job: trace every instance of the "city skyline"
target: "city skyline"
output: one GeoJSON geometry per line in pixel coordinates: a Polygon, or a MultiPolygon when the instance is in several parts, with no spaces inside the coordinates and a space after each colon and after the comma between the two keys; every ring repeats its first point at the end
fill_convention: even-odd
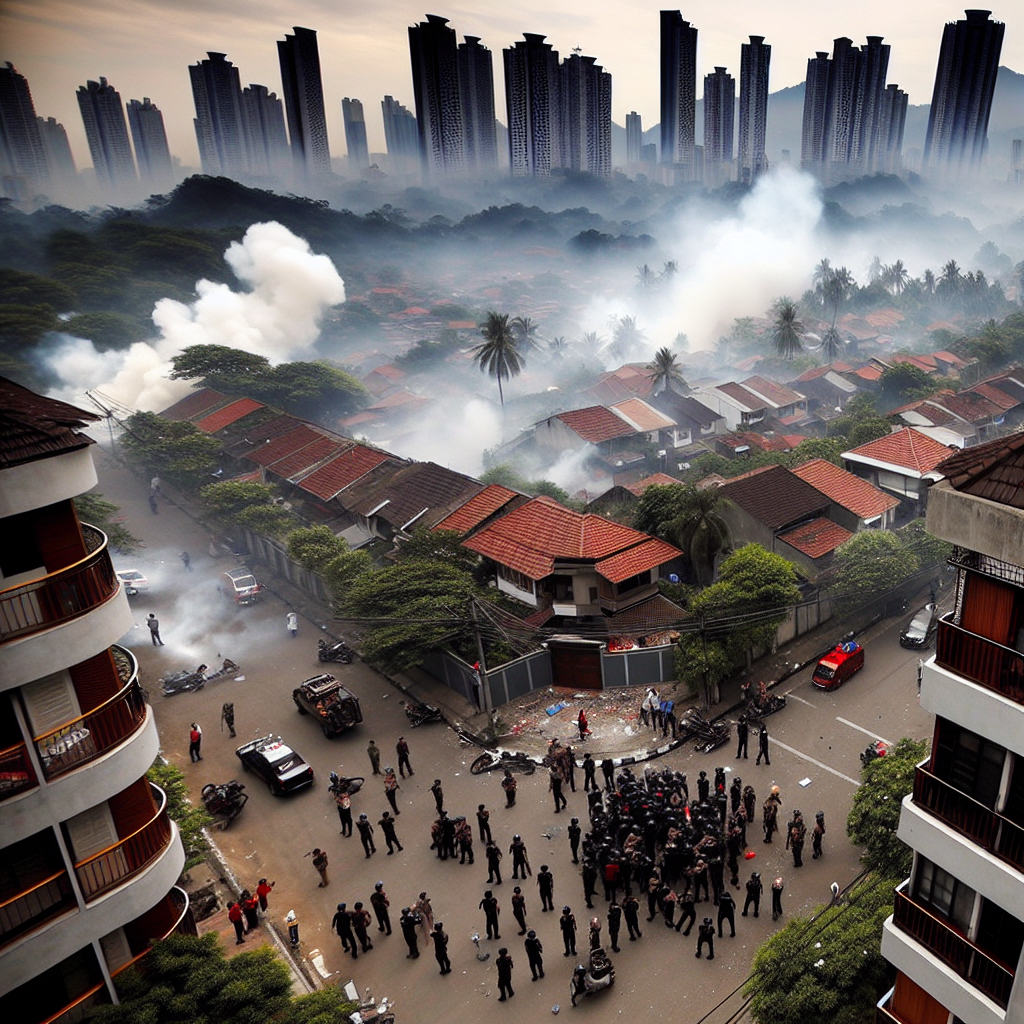
{"type": "MultiPolygon", "coordinates": [[[[0,17],[0,30],[7,44],[0,60],[10,60],[31,83],[37,114],[64,123],[79,167],[90,162],[73,94],[85,79],[107,77],[124,97],[150,96],[163,113],[172,154],[188,167],[198,167],[186,68],[208,50],[225,52],[247,81],[263,82],[280,95],[281,84],[274,43],[297,22],[315,30],[319,37],[328,133],[335,157],[344,155],[341,97],[358,95],[373,111],[385,94],[411,109],[414,105],[408,58],[407,28],[426,17],[423,4],[394,0],[367,11],[354,8],[340,12],[317,0],[306,0],[286,8],[268,3],[240,18],[232,7],[209,9],[200,29],[180,27],[174,0],[154,0],[139,17],[126,19],[104,0],[90,6],[90,17],[84,22],[59,5],[11,0],[0,17]],[[168,18],[155,33],[152,22],[162,10],[168,18]]],[[[705,76],[718,64],[738,73],[737,49],[755,32],[773,44],[771,87],[776,90],[802,82],[808,57],[818,50],[831,49],[834,38],[882,35],[891,49],[889,80],[899,82],[913,104],[929,103],[944,24],[964,18],[963,4],[919,2],[895,8],[875,0],[851,10],[821,10],[818,5],[792,0],[769,16],[750,0],[740,0],[727,13],[704,0],[682,8],[682,17],[698,29],[697,96],[705,76]]],[[[523,4],[497,11],[456,3],[433,9],[458,28],[460,39],[471,33],[495,54],[529,31],[544,34],[555,49],[567,54],[576,45],[596,56],[615,79],[612,118],[620,126],[631,109],[640,112],[649,127],[659,122],[659,79],[650,59],[659,46],[659,6],[646,7],[624,0],[599,0],[582,16],[569,7],[523,4]],[[625,17],[632,31],[625,37],[616,29],[625,17]]],[[[993,10],[993,18],[1007,24],[1001,63],[1016,70],[1024,68],[1024,39],[1014,30],[1021,17],[1010,8],[993,10]]],[[[384,151],[383,121],[374,115],[366,119],[369,152],[384,151]]],[[[505,92],[501,62],[495,59],[495,96],[505,92]]]]}

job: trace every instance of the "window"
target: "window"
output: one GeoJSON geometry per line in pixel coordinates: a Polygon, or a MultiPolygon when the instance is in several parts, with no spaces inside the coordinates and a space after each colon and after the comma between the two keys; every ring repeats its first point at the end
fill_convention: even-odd
{"type": "Polygon", "coordinates": [[[1004,748],[952,722],[941,719],[934,761],[936,776],[991,809],[996,807],[1006,753],[1004,748]]]}
{"type": "Polygon", "coordinates": [[[966,935],[969,928],[975,899],[975,891],[961,882],[954,876],[922,856],[919,860],[919,867],[915,889],[916,901],[932,909],[936,913],[946,918],[966,935]]]}
{"type": "Polygon", "coordinates": [[[7,517],[0,521],[0,577],[7,579],[43,566],[44,560],[39,546],[36,527],[31,513],[23,513],[7,517]]]}
{"type": "Polygon", "coordinates": [[[981,913],[976,943],[981,948],[1008,967],[1011,971],[1015,971],[1024,943],[1024,923],[991,901],[984,899],[981,913]]]}

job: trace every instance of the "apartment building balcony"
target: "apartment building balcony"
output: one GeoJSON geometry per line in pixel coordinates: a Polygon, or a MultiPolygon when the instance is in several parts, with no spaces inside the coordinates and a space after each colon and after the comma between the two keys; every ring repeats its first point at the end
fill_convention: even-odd
{"type": "Polygon", "coordinates": [[[84,765],[96,760],[127,741],[143,727],[147,713],[147,705],[139,679],[138,662],[130,650],[114,645],[115,657],[127,663],[128,680],[121,690],[98,707],[43,734],[32,738],[38,749],[44,777],[51,782],[84,765]]]}
{"type": "Polygon", "coordinates": [[[28,791],[39,786],[35,771],[31,762],[25,742],[19,742],[0,751],[0,802],[28,791]]]}
{"type": "Polygon", "coordinates": [[[920,764],[916,769],[912,799],[914,804],[926,810],[957,832],[1024,875],[1024,828],[939,779],[920,764]]]}
{"type": "MultiPolygon", "coordinates": [[[[1014,981],[1014,970],[1000,962],[973,943],[951,923],[910,898],[907,894],[909,880],[896,889],[894,911],[890,922],[895,930],[910,939],[933,959],[948,968],[960,983],[984,998],[982,1005],[987,1003],[1006,1011],[1014,981]]],[[[954,998],[945,998],[941,983],[935,979],[923,979],[887,939],[889,934],[883,934],[883,955],[961,1017],[972,1018],[972,1013],[962,1013],[958,1007],[964,1005],[962,994],[954,998]]]]}
{"type": "Polygon", "coordinates": [[[963,629],[953,621],[953,612],[940,619],[937,637],[935,663],[977,684],[1004,696],[1018,704],[1024,705],[1024,653],[963,629]]]}
{"type": "Polygon", "coordinates": [[[61,569],[0,592],[0,689],[12,688],[76,663],[115,641],[132,627],[132,615],[111,561],[106,534],[84,522],[81,527],[87,553],[85,557],[61,569]]]}
{"type": "MultiPolygon", "coordinates": [[[[162,901],[145,914],[124,926],[122,930],[124,941],[120,947],[120,956],[115,960],[109,951],[105,952],[109,974],[114,978],[143,959],[150,950],[152,942],[165,939],[172,934],[197,935],[198,931],[187,893],[178,886],[174,886],[162,901]]],[[[105,950],[115,946],[104,941],[105,950]]]]}
{"type": "Polygon", "coordinates": [[[77,908],[77,902],[68,871],[63,867],[50,873],[44,878],[35,882],[19,894],[0,902],[0,949],[51,920],[77,908]]]}

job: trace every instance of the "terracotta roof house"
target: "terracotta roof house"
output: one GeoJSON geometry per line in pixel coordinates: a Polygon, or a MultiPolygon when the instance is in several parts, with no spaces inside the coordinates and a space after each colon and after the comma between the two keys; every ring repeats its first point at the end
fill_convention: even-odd
{"type": "Polygon", "coordinates": [[[730,528],[734,546],[753,542],[778,553],[802,566],[807,573],[815,574],[821,566],[792,544],[780,549],[779,536],[813,521],[830,518],[833,503],[829,497],[784,467],[775,466],[726,482],[719,487],[719,493],[729,501],[720,514],[730,528]]]}
{"type": "Polygon", "coordinates": [[[683,482],[660,471],[633,482],[618,483],[589,502],[587,506],[588,511],[599,514],[604,514],[615,509],[626,509],[634,507],[649,487],[680,484],[683,482]]]}
{"type": "Polygon", "coordinates": [[[231,401],[228,397],[210,388],[204,388],[193,391],[166,409],[158,414],[163,418],[178,421],[190,420],[207,415],[216,408],[231,401]]]}
{"type": "Polygon", "coordinates": [[[663,390],[647,399],[648,403],[675,421],[675,426],[670,430],[664,431],[662,437],[667,447],[680,448],[711,438],[716,434],[726,432],[726,422],[723,416],[702,403],[691,395],[681,395],[669,390],[663,390]]]}
{"type": "MultiPolygon", "coordinates": [[[[847,403],[860,392],[859,388],[838,370],[827,367],[815,369],[825,371],[810,377],[803,375],[794,382],[800,384],[801,390],[807,400],[807,410],[823,420],[828,420],[838,416],[847,403]]],[[[844,367],[848,364],[837,364],[844,367]]]]}
{"type": "MultiPolygon", "coordinates": [[[[932,494],[948,488],[1002,505],[1024,511],[1024,431],[998,438],[953,455],[938,465],[936,471],[943,479],[932,487],[932,494]]],[[[1004,538],[1003,545],[1015,545],[1019,552],[1024,527],[1024,523],[1015,536],[1004,538]]]]}
{"type": "Polygon", "coordinates": [[[642,399],[632,398],[613,404],[609,408],[627,423],[635,428],[638,433],[646,434],[648,439],[653,442],[659,440],[662,434],[669,431],[676,426],[675,420],[642,399]]]}
{"type": "Polygon", "coordinates": [[[805,564],[808,560],[818,570],[824,568],[829,562],[836,548],[851,538],[854,534],[838,524],[824,517],[818,517],[777,535],[777,552],[789,560],[805,564]]]}
{"type": "Polygon", "coordinates": [[[650,373],[645,364],[631,363],[603,373],[595,384],[580,394],[595,404],[606,405],[632,397],[647,398],[651,395],[652,383],[650,373]]]}
{"type": "Polygon", "coordinates": [[[786,438],[773,432],[768,434],[761,434],[750,431],[737,431],[714,437],[713,447],[716,452],[728,458],[732,458],[746,455],[753,451],[759,451],[763,452],[776,451],[782,452],[791,450],[792,446],[786,438]]]}
{"type": "Polygon", "coordinates": [[[364,386],[375,396],[379,397],[399,386],[401,381],[408,375],[403,370],[392,364],[382,364],[362,377],[361,380],[364,386]]]}
{"type": "Polygon", "coordinates": [[[938,478],[934,471],[939,464],[949,457],[950,449],[914,428],[907,427],[842,454],[846,469],[853,474],[898,497],[909,505],[915,516],[923,513],[928,483],[938,478]]]}
{"type": "Polygon", "coordinates": [[[538,610],[551,609],[553,615],[569,621],[592,616],[610,616],[655,597],[661,567],[681,557],[681,551],[664,541],[594,515],[575,513],[543,495],[495,520],[462,543],[494,565],[497,587],[504,593],[538,610]]]}
{"type": "Polygon", "coordinates": [[[352,443],[349,447],[298,480],[297,485],[301,490],[324,501],[330,501],[365,477],[368,473],[385,463],[390,463],[397,467],[405,462],[384,451],[362,444],[352,443]]]}
{"type": "Polygon", "coordinates": [[[814,459],[792,469],[793,473],[822,493],[834,503],[833,516],[838,524],[853,532],[867,528],[889,529],[893,524],[899,499],[881,490],[870,483],[823,459],[814,459]]]}
{"type": "Polygon", "coordinates": [[[197,427],[205,433],[212,434],[217,432],[256,411],[264,408],[263,404],[249,398],[243,398],[234,401],[194,421],[197,427]]]}
{"type": "Polygon", "coordinates": [[[595,446],[601,456],[607,458],[630,447],[634,439],[638,439],[642,432],[633,424],[604,406],[592,406],[558,413],[536,423],[505,447],[516,448],[532,443],[538,450],[551,454],[580,450],[589,444],[595,446]]]}
{"type": "Polygon", "coordinates": [[[499,515],[504,514],[529,501],[529,497],[499,484],[490,484],[436,524],[432,529],[436,531],[456,531],[465,537],[470,535],[499,515]]]}

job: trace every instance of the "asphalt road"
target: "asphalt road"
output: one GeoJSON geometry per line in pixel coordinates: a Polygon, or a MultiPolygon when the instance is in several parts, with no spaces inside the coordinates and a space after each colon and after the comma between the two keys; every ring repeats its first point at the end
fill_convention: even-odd
{"type": "MultiPolygon", "coordinates": [[[[122,505],[131,529],[148,545],[141,555],[114,559],[119,568],[137,567],[152,578],[151,592],[132,598],[137,627],[122,641],[137,653],[154,707],[165,756],[184,770],[195,801],[204,783],[238,778],[246,784],[250,803],[227,831],[213,833],[228,863],[244,885],[264,875],[277,882],[270,909],[279,923],[292,908],[298,915],[304,956],[319,948],[334,980],[396,999],[399,1021],[477,1022],[497,997],[494,961],[498,946],[507,945],[515,961],[515,998],[494,1010],[511,1022],[533,1020],[556,1004],[582,1019],[608,1020],[619,1014],[697,1022],[744,982],[756,947],[775,929],[769,914],[738,920],[737,937],[716,940],[716,960],[694,959],[696,931],[687,939],[654,920],[635,944],[621,936],[614,987],[570,1009],[567,989],[573,961],[563,957],[556,914],[541,914],[534,879],[524,882],[529,924],[544,942],[546,978],[533,984],[509,903],[513,884],[508,846],[515,831],[523,835],[534,871],[547,862],[555,875],[555,905],[570,904],[579,923],[581,952],[589,919],[565,834],[569,813],[554,815],[544,772],[521,780],[516,808],[506,811],[497,776],[471,777],[467,767],[476,753],[442,725],[409,728],[398,691],[362,663],[332,668],[361,699],[365,723],[345,736],[328,741],[311,718],[298,715],[290,694],[295,685],[324,668],[315,659],[320,624],[301,619],[297,639],[285,630],[286,605],[269,595],[254,607],[237,609],[216,590],[217,575],[231,565],[206,554],[210,538],[179,510],[162,504],[158,517],[148,512],[146,485],[97,452],[103,493],[122,505]],[[473,817],[481,801],[491,807],[494,836],[504,851],[503,885],[494,887],[501,903],[502,942],[480,940],[490,959],[479,963],[470,936],[486,929],[478,903],[488,885],[479,842],[474,867],[439,861],[428,846],[435,805],[428,786],[440,777],[449,813],[473,817]],[[336,810],[326,787],[328,771],[368,776],[352,807],[376,823],[387,806],[379,779],[372,778],[365,748],[372,737],[392,763],[395,740],[406,735],[416,776],[402,783],[398,832],[405,851],[389,857],[378,829],[377,855],[365,859],[358,837],[341,838],[336,810]],[[318,777],[313,789],[276,799],[255,776],[243,773],[234,749],[246,738],[277,733],[311,763],[318,777]],[[377,880],[384,880],[396,934],[386,938],[373,929],[374,949],[353,962],[329,928],[336,902],[368,901],[377,880]],[[451,939],[452,974],[440,977],[430,948],[410,962],[396,923],[401,909],[425,890],[451,939]],[[199,692],[163,697],[155,680],[163,673],[205,662],[215,668],[224,656],[239,662],[244,681],[214,681],[199,692]],[[322,890],[307,854],[316,845],[329,852],[331,885],[322,890]],[[203,727],[202,761],[192,766],[187,753],[190,722],[203,727]],[[143,621],[151,610],[160,617],[165,647],[153,648],[143,621]],[[224,701],[235,703],[237,741],[218,727],[224,701]],[[177,554],[189,550],[194,571],[186,572],[177,554]]],[[[780,841],[765,847],[755,825],[747,831],[755,857],[741,867],[741,881],[758,869],[767,885],[778,873],[785,877],[785,914],[804,913],[828,898],[831,881],[844,885],[859,873],[858,852],[845,837],[845,820],[859,776],[859,755],[873,738],[931,737],[932,719],[917,706],[916,653],[899,648],[900,621],[879,623],[868,637],[865,669],[831,695],[813,689],[809,669],[785,683],[789,706],[769,720],[772,765],[755,767],[756,741],[749,761],[735,761],[733,744],[707,756],[683,747],[664,758],[667,764],[688,774],[693,792],[698,771],[722,765],[755,787],[760,803],[773,783],[780,786],[786,816],[798,806],[808,822],[824,809],[828,827],[823,858],[796,869],[780,841]]],[[[586,821],[585,798],[568,792],[570,811],[586,821]]],[[[738,1005],[734,999],[707,1019],[722,1023],[738,1005]]]]}

